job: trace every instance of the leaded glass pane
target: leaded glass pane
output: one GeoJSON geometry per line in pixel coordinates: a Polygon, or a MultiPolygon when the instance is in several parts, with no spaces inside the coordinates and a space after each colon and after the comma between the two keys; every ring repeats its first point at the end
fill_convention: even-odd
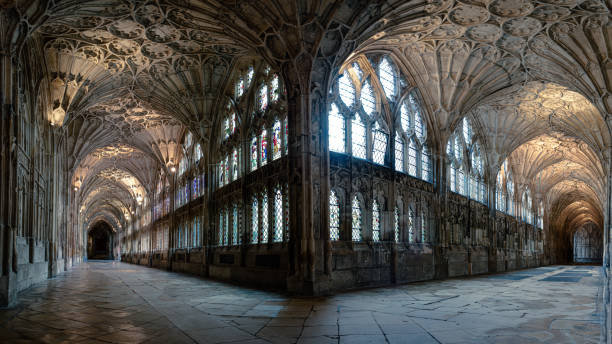
{"type": "Polygon", "coordinates": [[[410,140],[409,148],[408,153],[408,173],[412,176],[417,176],[417,154],[418,154],[414,140],[410,140]]]}
{"type": "Polygon", "coordinates": [[[283,214],[282,193],[280,187],[275,190],[274,209],[274,239],[273,237],[274,242],[282,242],[283,238],[283,214]]]}
{"type": "Polygon", "coordinates": [[[253,79],[254,73],[254,68],[251,66],[250,66],[247,73],[246,78],[247,76],[247,86],[250,86],[253,79]]]}
{"type": "Polygon", "coordinates": [[[229,244],[228,236],[229,236],[229,221],[229,211],[227,208],[225,211],[224,221],[223,234],[223,245],[225,246],[229,244]]]}
{"type": "Polygon", "coordinates": [[[401,124],[403,129],[406,133],[410,133],[412,129],[411,126],[411,112],[408,105],[406,101],[404,101],[400,109],[400,116],[401,124]]]}
{"type": "Polygon", "coordinates": [[[466,196],[465,178],[464,173],[462,168],[460,167],[457,174],[457,181],[458,187],[457,187],[459,195],[460,194],[466,196]]]}
{"type": "Polygon", "coordinates": [[[422,152],[421,169],[422,167],[421,174],[421,178],[426,181],[429,182],[431,181],[431,160],[429,151],[427,147],[424,147],[422,152]]]}
{"type": "Polygon", "coordinates": [[[379,205],[378,201],[374,200],[372,208],[372,239],[375,243],[376,242],[380,241],[380,212],[379,205]]]}
{"type": "Polygon", "coordinates": [[[282,149],[281,127],[281,123],[278,119],[274,124],[273,129],[273,135],[272,139],[273,149],[273,160],[275,160],[281,157],[282,149]]]}
{"type": "Polygon", "coordinates": [[[230,120],[229,118],[225,118],[224,123],[224,139],[230,138],[229,137],[231,133],[231,129],[230,120]]]}
{"type": "Polygon", "coordinates": [[[233,207],[232,224],[232,244],[235,245],[239,244],[238,225],[239,227],[238,212],[238,208],[235,204],[233,207]]]}
{"type": "Polygon", "coordinates": [[[403,151],[404,145],[403,141],[399,136],[399,131],[396,135],[395,142],[395,167],[396,171],[403,172],[404,172],[404,165],[403,167],[404,162],[403,151]]]}
{"type": "Polygon", "coordinates": [[[268,200],[267,191],[264,191],[262,198],[261,220],[261,242],[266,243],[268,242],[268,200]]]}
{"type": "Polygon", "coordinates": [[[259,104],[259,109],[264,112],[267,108],[268,104],[268,89],[267,85],[263,84],[259,90],[258,100],[259,104]]]}
{"type": "Polygon", "coordinates": [[[253,171],[257,169],[257,143],[257,138],[253,137],[251,141],[250,156],[250,161],[251,171],[253,171]]]}
{"type": "Polygon", "coordinates": [[[329,129],[328,133],[329,143],[329,147],[330,151],[333,151],[343,153],[345,152],[345,134],[346,136],[345,119],[339,112],[337,105],[332,103],[328,118],[329,120],[329,129]]]}
{"type": "Polygon", "coordinates": [[[362,239],[361,231],[362,227],[362,212],[360,203],[357,197],[358,196],[354,196],[352,203],[352,241],[361,241],[362,239]]]}
{"type": "Polygon", "coordinates": [[[415,241],[415,223],[416,223],[415,219],[415,215],[414,211],[412,207],[409,207],[408,210],[408,239],[409,243],[414,243],[415,241]]]}
{"type": "Polygon", "coordinates": [[[266,164],[267,162],[268,151],[268,147],[267,130],[264,129],[261,134],[260,137],[260,148],[261,156],[260,165],[262,166],[266,164]]]}
{"type": "Polygon", "coordinates": [[[271,88],[270,92],[271,96],[271,100],[272,102],[276,102],[278,100],[279,96],[279,80],[278,75],[275,74],[272,79],[271,82],[271,88]]]}
{"type": "Polygon", "coordinates": [[[399,238],[400,231],[399,218],[399,211],[398,207],[395,207],[394,212],[394,240],[396,243],[400,241],[399,238]]]}
{"type": "Polygon", "coordinates": [[[252,199],[251,208],[251,243],[256,244],[258,241],[258,234],[259,220],[258,211],[259,207],[258,203],[258,199],[255,195],[252,199]]]}
{"type": "Polygon", "coordinates": [[[238,170],[239,166],[238,151],[236,150],[234,150],[232,154],[232,180],[236,180],[238,177],[238,170]]]}
{"type": "Polygon", "coordinates": [[[385,161],[385,157],[387,144],[387,139],[388,135],[379,129],[374,131],[374,136],[373,153],[372,157],[374,162],[378,164],[384,165],[385,161]]]}
{"type": "Polygon", "coordinates": [[[424,142],[426,134],[426,128],[422,120],[421,114],[420,113],[420,109],[416,109],[414,113],[414,123],[415,133],[418,139],[422,142],[424,142]]]}
{"type": "Polygon", "coordinates": [[[471,126],[467,118],[468,117],[464,117],[462,122],[463,130],[463,135],[465,142],[468,146],[471,144],[472,140],[472,131],[471,126]]]}
{"type": "Polygon", "coordinates": [[[463,161],[462,160],[462,155],[463,151],[462,149],[461,142],[458,136],[455,136],[454,142],[456,143],[454,145],[454,149],[455,159],[459,162],[463,161]]]}
{"type": "Polygon", "coordinates": [[[395,92],[395,75],[394,70],[392,64],[389,60],[390,59],[386,57],[382,59],[379,65],[379,78],[383,89],[387,97],[390,98],[394,96],[395,92]]]}
{"type": "Polygon", "coordinates": [[[330,240],[335,241],[339,240],[340,228],[340,213],[339,200],[335,191],[332,190],[330,193],[329,202],[330,206],[329,210],[330,216],[329,220],[330,240]]]}
{"type": "Polygon", "coordinates": [[[360,81],[363,76],[363,73],[358,63],[356,62],[352,64],[353,69],[357,76],[360,81]]]}
{"type": "Polygon", "coordinates": [[[451,165],[450,172],[450,185],[451,191],[456,192],[457,192],[456,183],[456,173],[457,171],[455,166],[453,165],[451,165]]]}
{"type": "Polygon", "coordinates": [[[374,94],[369,80],[367,80],[363,85],[362,89],[361,90],[361,101],[362,107],[364,111],[367,115],[371,115],[374,110],[375,110],[376,106],[374,94]]]}
{"type": "Polygon", "coordinates": [[[245,82],[243,78],[241,77],[237,82],[235,86],[235,96],[236,98],[240,98],[244,93],[245,87],[245,82]]]}
{"type": "Polygon", "coordinates": [[[351,79],[346,70],[339,79],[339,93],[340,97],[345,105],[350,108],[354,104],[355,98],[355,88],[351,79]]]}
{"type": "Polygon", "coordinates": [[[366,159],[366,136],[365,127],[360,120],[358,115],[356,115],[355,119],[352,120],[352,155],[358,158],[366,159]]]}
{"type": "Polygon", "coordinates": [[[421,242],[423,243],[428,242],[428,235],[427,220],[425,212],[422,209],[421,214],[421,242]]]}

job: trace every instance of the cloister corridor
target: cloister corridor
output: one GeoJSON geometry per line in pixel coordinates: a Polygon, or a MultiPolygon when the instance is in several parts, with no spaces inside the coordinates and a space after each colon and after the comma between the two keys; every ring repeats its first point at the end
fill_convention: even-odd
{"type": "Polygon", "coordinates": [[[250,289],[207,279],[118,262],[104,261],[90,261],[52,279],[47,280],[19,294],[19,307],[0,311],[0,337],[3,342],[20,343],[272,343],[599,343],[601,330],[600,324],[601,268],[597,266],[550,266],[499,274],[415,283],[398,286],[357,290],[326,297],[296,298],[280,293],[250,289]]]}

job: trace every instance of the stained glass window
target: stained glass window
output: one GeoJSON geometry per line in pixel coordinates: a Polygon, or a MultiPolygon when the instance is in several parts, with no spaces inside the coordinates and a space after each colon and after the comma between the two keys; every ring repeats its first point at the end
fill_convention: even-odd
{"type": "Polygon", "coordinates": [[[281,157],[282,149],[281,128],[281,123],[278,119],[274,124],[273,129],[273,139],[272,137],[273,150],[272,154],[273,160],[275,160],[281,157]]]}
{"type": "Polygon", "coordinates": [[[362,212],[360,202],[356,195],[354,196],[352,202],[352,241],[362,241],[362,232],[361,234],[362,226],[362,212]]]}
{"type": "Polygon", "coordinates": [[[385,156],[386,152],[387,142],[388,135],[384,132],[376,125],[376,129],[374,131],[374,140],[372,156],[374,162],[378,164],[384,165],[385,161],[385,156]]]}
{"type": "Polygon", "coordinates": [[[352,152],[353,156],[358,157],[356,158],[366,159],[366,136],[365,127],[357,115],[352,121],[352,152]]]}
{"type": "Polygon", "coordinates": [[[420,141],[424,142],[426,131],[424,124],[421,117],[420,111],[419,109],[415,109],[414,114],[414,128],[415,134],[420,141]]]}
{"type": "Polygon", "coordinates": [[[385,93],[388,98],[392,98],[395,93],[395,75],[393,67],[391,62],[388,57],[384,57],[381,61],[379,65],[379,78],[383,89],[385,93]]]}
{"type": "Polygon", "coordinates": [[[244,78],[240,77],[238,80],[235,87],[235,96],[236,98],[240,98],[244,93],[245,89],[245,83],[244,78]]]}
{"type": "Polygon", "coordinates": [[[350,108],[354,104],[355,98],[355,88],[351,79],[347,71],[345,71],[341,77],[340,75],[339,82],[339,91],[340,97],[343,102],[346,106],[350,108]]]}
{"type": "Polygon", "coordinates": [[[229,158],[229,156],[227,156],[224,163],[225,169],[224,178],[225,176],[224,183],[225,184],[226,184],[230,182],[231,174],[231,168],[229,158]]]}
{"type": "Polygon", "coordinates": [[[396,243],[400,241],[399,236],[400,238],[400,226],[399,219],[400,215],[399,208],[396,206],[394,210],[394,242],[396,242],[396,243]]]}
{"type": "Polygon", "coordinates": [[[200,160],[201,159],[203,154],[202,151],[200,144],[198,144],[200,143],[196,144],[194,151],[194,160],[196,163],[197,164],[200,160]]]}
{"type": "Polygon", "coordinates": [[[258,147],[257,138],[253,137],[251,141],[251,146],[250,151],[251,149],[250,159],[250,163],[251,171],[253,171],[257,169],[258,155],[257,149],[258,147]]]}
{"type": "Polygon", "coordinates": [[[274,102],[278,100],[279,98],[279,80],[278,75],[275,74],[272,78],[271,83],[271,101],[274,102]]]}
{"type": "Polygon", "coordinates": [[[329,202],[329,214],[330,212],[329,224],[330,240],[334,241],[339,240],[340,228],[340,209],[339,200],[335,191],[333,189],[330,193],[329,202]]]}
{"type": "Polygon", "coordinates": [[[251,66],[250,66],[247,72],[247,76],[246,74],[247,80],[247,86],[250,86],[253,79],[254,73],[254,68],[251,66]]]}
{"type": "Polygon", "coordinates": [[[369,79],[363,85],[361,91],[361,101],[362,107],[364,111],[367,115],[371,115],[376,108],[375,98],[369,79]]]}
{"type": "Polygon", "coordinates": [[[415,241],[415,223],[416,225],[415,213],[412,206],[408,206],[408,221],[407,225],[408,229],[408,239],[409,243],[414,243],[415,241]]]}
{"type": "Polygon", "coordinates": [[[258,226],[259,222],[258,211],[258,200],[257,196],[253,196],[252,200],[251,209],[251,243],[256,244],[258,241],[258,226]]]}
{"type": "Polygon", "coordinates": [[[267,108],[268,104],[268,89],[267,85],[263,84],[259,90],[259,100],[258,98],[259,105],[259,109],[264,112],[267,108]]]}
{"type": "Polygon", "coordinates": [[[261,242],[266,243],[268,242],[268,200],[267,191],[264,190],[264,192],[262,198],[261,220],[261,242]]]}
{"type": "Polygon", "coordinates": [[[410,142],[408,152],[408,173],[413,176],[417,176],[417,149],[415,141],[412,139],[410,142]]]}
{"type": "Polygon", "coordinates": [[[329,129],[328,133],[329,143],[329,147],[330,151],[333,151],[343,153],[345,152],[345,121],[344,117],[340,114],[337,105],[332,103],[331,107],[328,118],[329,118],[329,129]]]}
{"type": "Polygon", "coordinates": [[[280,187],[277,187],[275,192],[274,205],[274,239],[273,237],[274,242],[282,242],[283,238],[283,206],[282,193],[280,187]]]}
{"type": "Polygon", "coordinates": [[[232,179],[233,181],[237,179],[238,179],[238,171],[239,166],[238,151],[235,149],[232,154],[232,179]]]}
{"type": "Polygon", "coordinates": [[[376,242],[380,241],[380,227],[381,229],[380,220],[380,211],[379,204],[377,200],[373,200],[372,211],[372,239],[375,243],[376,242]]]}
{"type": "Polygon", "coordinates": [[[261,158],[260,162],[261,166],[265,165],[267,162],[268,151],[268,147],[267,130],[264,129],[261,134],[260,137],[260,146],[261,158]]]}
{"type": "Polygon", "coordinates": [[[404,145],[403,140],[399,137],[399,133],[395,139],[395,167],[396,171],[403,172],[404,172],[404,160],[403,153],[404,155],[403,149],[404,145]]]}

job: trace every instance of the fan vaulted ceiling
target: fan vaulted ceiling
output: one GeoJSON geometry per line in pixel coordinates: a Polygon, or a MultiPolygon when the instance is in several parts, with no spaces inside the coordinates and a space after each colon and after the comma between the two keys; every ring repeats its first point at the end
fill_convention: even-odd
{"type": "MultiPolygon", "coordinates": [[[[306,68],[314,90],[350,56],[368,52],[386,52],[394,55],[419,88],[431,115],[428,120],[439,152],[458,121],[465,115],[473,116],[486,143],[491,179],[506,157],[516,161],[525,181],[538,180],[549,205],[559,208],[558,213],[578,211],[587,219],[600,218],[607,148],[611,143],[605,115],[612,112],[609,11],[604,1],[582,0],[350,1],[142,1],[98,0],[94,1],[55,1],[44,11],[49,17],[36,30],[44,48],[46,81],[51,94],[46,117],[53,125],[65,127],[72,183],[77,189],[82,208],[89,218],[112,217],[116,223],[126,222],[136,196],[150,194],[159,171],[176,164],[180,153],[180,139],[188,129],[203,146],[206,154],[213,151],[220,110],[236,69],[244,59],[264,59],[275,68],[287,68],[287,61],[302,62],[295,69],[306,68]]],[[[304,75],[283,74],[296,85],[304,75]]]]}

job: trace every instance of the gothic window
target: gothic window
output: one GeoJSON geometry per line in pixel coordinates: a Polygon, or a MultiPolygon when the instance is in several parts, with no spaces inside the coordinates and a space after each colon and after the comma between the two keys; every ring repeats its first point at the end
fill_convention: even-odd
{"type": "Polygon", "coordinates": [[[431,183],[431,165],[429,151],[426,142],[426,127],[421,115],[422,111],[418,101],[415,91],[411,91],[400,104],[399,119],[400,124],[397,128],[396,132],[396,136],[401,138],[406,145],[404,149],[408,151],[406,163],[408,165],[402,169],[410,175],[431,183]]]}
{"type": "Polygon", "coordinates": [[[333,151],[343,153],[345,152],[345,144],[346,140],[345,136],[346,126],[344,117],[339,113],[338,107],[334,102],[331,106],[329,114],[329,130],[328,134],[329,142],[329,147],[330,151],[333,151]]]}
{"type": "Polygon", "coordinates": [[[273,160],[275,160],[281,157],[282,148],[281,129],[281,122],[278,120],[276,120],[272,129],[272,135],[273,133],[272,142],[273,148],[272,152],[272,156],[273,160]]]}
{"type": "Polygon", "coordinates": [[[268,199],[267,190],[264,190],[262,198],[261,220],[261,242],[266,243],[268,242],[268,225],[269,221],[268,214],[268,199]]]}
{"type": "Polygon", "coordinates": [[[329,198],[329,212],[330,216],[329,220],[329,224],[330,240],[335,241],[339,240],[340,234],[340,206],[338,197],[335,191],[331,190],[329,198]]]}
{"type": "Polygon", "coordinates": [[[343,74],[339,79],[339,94],[341,99],[345,105],[349,108],[353,106],[355,99],[355,88],[347,70],[345,70],[343,74]]]}
{"type": "Polygon", "coordinates": [[[362,212],[361,203],[356,194],[352,200],[352,241],[362,241],[362,212]]]}
{"type": "Polygon", "coordinates": [[[484,166],[479,142],[474,139],[473,129],[469,119],[464,117],[448,140],[446,148],[449,170],[449,182],[451,191],[458,193],[481,202],[486,202],[486,185],[484,182],[484,166]]]}
{"type": "Polygon", "coordinates": [[[252,199],[251,208],[251,243],[255,245],[258,241],[258,232],[259,222],[258,211],[259,207],[258,204],[258,199],[256,195],[254,195],[252,199]]]}
{"type": "Polygon", "coordinates": [[[221,208],[219,215],[219,219],[218,236],[219,240],[218,244],[221,246],[225,246],[226,242],[226,223],[225,210],[221,208]]]}
{"type": "Polygon", "coordinates": [[[376,242],[380,241],[381,228],[380,209],[379,204],[377,200],[374,200],[372,206],[372,239],[375,243],[376,242]]]}
{"type": "Polygon", "coordinates": [[[408,239],[409,243],[414,243],[415,241],[415,232],[416,220],[415,215],[414,208],[411,204],[408,207],[408,221],[407,225],[408,231],[408,239]]]}
{"type": "Polygon", "coordinates": [[[274,202],[274,231],[273,242],[283,242],[283,228],[284,230],[283,223],[283,197],[282,192],[280,187],[277,187],[275,191],[274,202]]]}

